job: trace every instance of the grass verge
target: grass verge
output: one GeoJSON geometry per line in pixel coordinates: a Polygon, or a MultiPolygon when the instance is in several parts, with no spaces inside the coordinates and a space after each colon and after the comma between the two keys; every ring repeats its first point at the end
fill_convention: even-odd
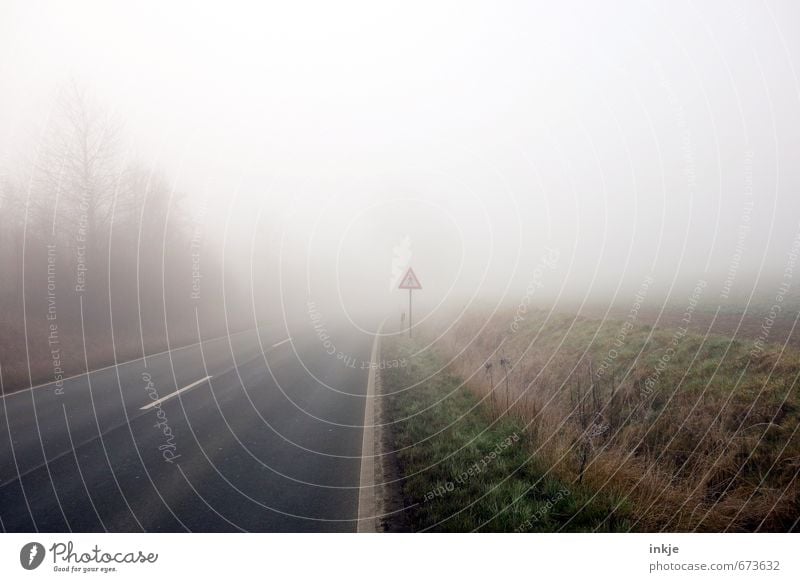
{"type": "Polygon", "coordinates": [[[529,309],[521,322],[513,312],[498,312],[493,316],[477,311],[464,315],[436,346],[452,373],[469,380],[469,390],[489,403],[492,418],[512,416],[525,425],[536,442],[537,457],[564,480],[577,479],[597,492],[611,491],[631,501],[633,528],[641,531],[768,532],[796,531],[800,522],[800,403],[799,395],[800,351],[766,342],[692,333],[685,328],[653,327],[630,320],[602,320],[529,309]]]}
{"type": "Polygon", "coordinates": [[[530,442],[523,423],[505,416],[496,420],[459,378],[440,369],[442,363],[431,350],[414,355],[415,347],[409,340],[395,339],[383,342],[383,359],[407,360],[409,366],[382,370],[382,381],[387,417],[394,420],[390,428],[390,439],[402,477],[402,490],[408,518],[414,531],[464,532],[471,531],[517,532],[590,531],[628,531],[628,504],[608,493],[597,495],[576,483],[557,478],[531,456],[530,442]]]}

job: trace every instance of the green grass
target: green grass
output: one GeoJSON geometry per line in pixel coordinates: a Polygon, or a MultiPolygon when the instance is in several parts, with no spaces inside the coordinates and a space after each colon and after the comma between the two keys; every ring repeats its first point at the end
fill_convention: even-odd
{"type": "Polygon", "coordinates": [[[628,506],[606,493],[591,499],[593,493],[574,483],[560,480],[531,458],[531,446],[521,422],[506,418],[492,421],[488,412],[458,378],[445,372],[436,373],[441,363],[431,351],[411,357],[413,345],[404,339],[384,342],[383,358],[408,358],[409,367],[383,370],[383,393],[392,395],[387,400],[388,417],[396,421],[392,426],[391,433],[403,479],[402,486],[409,519],[415,531],[463,532],[476,530],[502,532],[524,531],[539,532],[568,531],[628,531],[628,506]]]}
{"type": "MultiPolygon", "coordinates": [[[[543,425],[536,431],[539,462],[555,464],[558,478],[569,480],[581,473],[583,485],[624,495],[630,500],[628,517],[639,531],[787,531],[798,529],[800,425],[800,350],[767,342],[758,348],[753,338],[681,333],[678,328],[629,325],[620,342],[624,322],[530,310],[514,334],[508,330],[513,314],[499,313],[488,320],[483,312],[465,316],[441,343],[442,357],[452,358],[451,372],[471,379],[470,391],[487,395],[493,388],[481,368],[489,357],[497,370],[499,364],[498,345],[514,366],[509,379],[511,401],[518,397],[521,404],[511,411],[520,421],[543,425]],[[576,394],[587,393],[590,385],[597,396],[596,405],[590,400],[590,417],[597,413],[609,429],[594,441],[590,462],[582,473],[580,450],[574,444],[582,429],[574,412],[576,394]],[[479,336],[473,336],[480,324],[485,324],[479,336]]],[[[495,406],[493,416],[504,412],[504,406],[495,406]]]]}

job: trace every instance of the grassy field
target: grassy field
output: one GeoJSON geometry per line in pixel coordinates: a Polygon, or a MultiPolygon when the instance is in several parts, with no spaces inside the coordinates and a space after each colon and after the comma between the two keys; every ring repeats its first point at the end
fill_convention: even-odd
{"type": "Polygon", "coordinates": [[[684,327],[655,327],[627,319],[604,320],[531,310],[515,322],[513,313],[500,313],[488,319],[481,313],[468,314],[445,336],[428,335],[433,347],[417,353],[407,339],[387,343],[385,349],[409,360],[409,368],[384,371],[384,391],[390,393],[391,418],[398,419],[393,435],[402,469],[406,503],[414,503],[413,520],[419,529],[453,530],[542,531],[797,531],[800,514],[800,397],[798,391],[800,352],[791,346],[698,333],[684,327]],[[482,459],[510,436],[518,437],[487,463],[482,459]],[[468,473],[476,462],[481,468],[475,476],[468,473]]]}
{"type": "Polygon", "coordinates": [[[390,340],[383,345],[383,358],[411,358],[409,367],[384,370],[382,376],[383,394],[392,394],[387,403],[388,417],[397,420],[391,427],[391,441],[403,476],[402,491],[409,520],[415,531],[626,531],[630,526],[627,505],[609,493],[595,497],[589,489],[574,482],[557,478],[532,456],[529,436],[521,422],[512,418],[492,419],[490,412],[457,377],[446,372],[438,372],[442,362],[430,351],[411,357],[415,347],[409,340],[390,340]]]}
{"type": "Polygon", "coordinates": [[[512,419],[525,427],[535,459],[563,481],[577,480],[599,495],[627,499],[632,529],[649,531],[797,531],[800,497],[797,477],[800,472],[800,401],[797,382],[800,371],[800,354],[796,349],[750,338],[739,340],[717,335],[702,335],[678,326],[657,328],[629,320],[601,320],[532,310],[512,325],[514,313],[501,313],[490,319],[475,312],[462,319],[448,335],[436,341],[435,348],[451,373],[466,380],[472,392],[483,401],[489,418],[512,419]]]}

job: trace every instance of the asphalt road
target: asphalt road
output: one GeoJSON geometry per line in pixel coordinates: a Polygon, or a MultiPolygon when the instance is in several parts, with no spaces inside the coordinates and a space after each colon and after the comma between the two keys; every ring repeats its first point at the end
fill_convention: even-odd
{"type": "Polygon", "coordinates": [[[372,338],[355,332],[336,337],[335,355],[310,328],[289,340],[285,331],[277,327],[248,332],[148,357],[67,380],[60,395],[53,384],[0,397],[0,525],[4,531],[30,532],[145,531],[356,531],[365,395],[372,338]]]}

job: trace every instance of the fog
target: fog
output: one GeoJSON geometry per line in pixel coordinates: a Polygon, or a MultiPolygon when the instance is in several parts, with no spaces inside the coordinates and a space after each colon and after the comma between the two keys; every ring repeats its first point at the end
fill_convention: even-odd
{"type": "Polygon", "coordinates": [[[330,317],[346,317],[369,332],[404,309],[408,296],[395,287],[409,263],[425,287],[414,298],[421,320],[451,306],[517,304],[527,293],[543,303],[628,302],[646,277],[653,277],[653,298],[681,301],[698,279],[707,280],[714,300],[746,299],[759,285],[779,277],[800,226],[800,83],[797,78],[800,8],[793,2],[622,2],[603,8],[592,2],[475,2],[192,4],[97,2],[3,2],[0,14],[0,173],[26,181],[58,112],[57,102],[65,87],[79,86],[107,117],[121,125],[123,158],[164,176],[171,192],[184,195],[180,208],[199,220],[231,277],[241,280],[251,301],[259,303],[257,279],[274,291],[264,317],[303,316],[311,299],[330,317]]]}

